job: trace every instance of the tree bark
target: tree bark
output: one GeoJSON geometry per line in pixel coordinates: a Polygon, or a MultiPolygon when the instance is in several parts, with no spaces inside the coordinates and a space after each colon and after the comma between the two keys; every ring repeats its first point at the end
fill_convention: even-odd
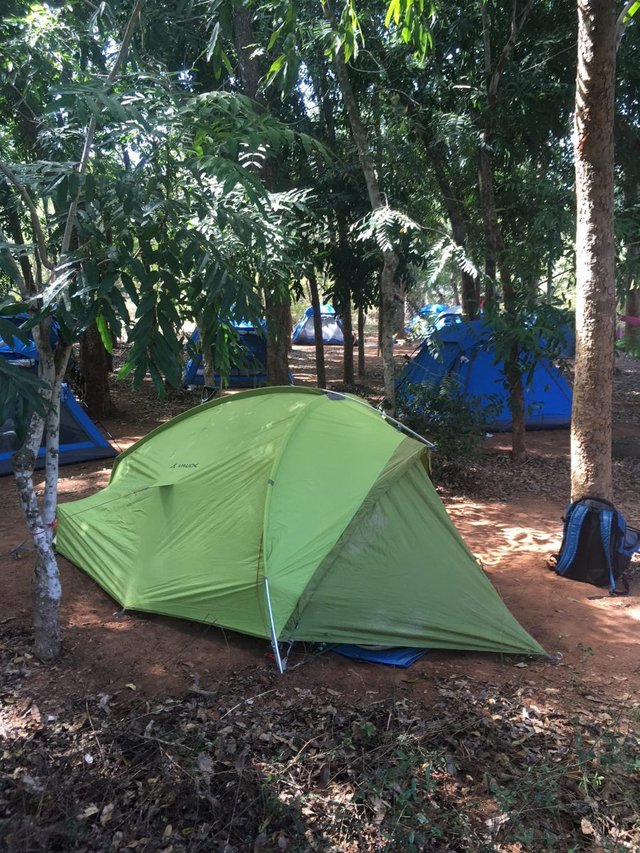
{"type": "Polygon", "coordinates": [[[346,384],[353,385],[354,381],[354,363],[353,356],[354,352],[353,339],[353,331],[351,298],[348,292],[343,299],[342,316],[344,345],[343,346],[343,379],[346,384]]]}
{"type": "MultiPolygon", "coordinates": [[[[38,375],[47,385],[40,394],[49,405],[46,418],[36,412],[31,416],[25,441],[14,457],[14,471],[20,506],[36,550],[36,561],[34,569],[34,630],[35,652],[40,659],[50,661],[58,657],[61,647],[59,612],[61,593],[60,577],[53,544],[57,503],[59,452],[60,399],[61,385],[72,348],[59,337],[54,347],[51,343],[51,318],[47,317],[34,326],[33,333],[39,356],[38,375]],[[44,497],[41,511],[33,480],[34,465],[46,426],[45,443],[46,452],[44,497]]],[[[32,287],[37,286],[39,298],[43,288],[42,267],[53,271],[47,285],[51,286],[64,267],[75,227],[81,188],[69,206],[61,244],[58,264],[54,265],[47,257],[47,247],[37,211],[25,188],[10,174],[10,180],[19,192],[30,216],[34,239],[38,248],[34,254],[35,274],[21,280],[21,296],[25,299],[35,296],[32,287]]],[[[124,60],[145,0],[136,0],[112,68],[107,78],[108,84],[114,81],[124,60]]],[[[89,163],[97,122],[93,116],[88,125],[77,173],[83,176],[89,163]]]]}
{"type": "Polygon", "coordinates": [[[233,13],[234,31],[234,39],[242,82],[242,88],[245,95],[256,101],[260,79],[260,70],[254,47],[253,14],[252,9],[248,6],[238,4],[235,8],[233,13]]]}
{"type": "Polygon", "coordinates": [[[272,386],[289,385],[289,368],[288,357],[291,332],[290,324],[291,320],[290,301],[288,289],[266,285],[264,289],[266,326],[267,326],[267,383],[272,386]]]}
{"type": "MultiPolygon", "coordinates": [[[[342,48],[338,47],[333,54],[333,63],[354,140],[356,145],[372,211],[380,209],[385,206],[375,170],[368,138],[349,76],[342,48]]],[[[383,368],[385,399],[383,405],[392,415],[395,410],[395,371],[393,351],[393,321],[395,305],[395,275],[399,262],[398,256],[392,248],[382,251],[383,267],[380,280],[381,300],[380,337],[383,368]]],[[[323,7],[323,12],[335,32],[337,26],[332,6],[327,0],[323,7]]]]}
{"type": "MultiPolygon", "coordinates": [[[[626,247],[627,261],[629,268],[625,283],[626,296],[625,303],[625,315],[636,318],[640,317],[640,289],[635,272],[640,262],[640,244],[636,235],[631,244],[626,247]]],[[[638,202],[638,193],[639,187],[636,179],[630,175],[626,183],[624,194],[624,205],[626,210],[634,209],[638,202]]],[[[634,350],[640,347],[640,326],[632,323],[625,323],[624,341],[628,347],[634,350]]]]}
{"type": "MultiPolygon", "coordinates": [[[[527,19],[534,1],[529,0],[518,14],[517,3],[513,2],[510,34],[494,64],[491,51],[490,36],[489,7],[482,3],[483,33],[487,104],[484,112],[482,141],[478,151],[478,183],[485,235],[486,250],[485,271],[487,275],[487,283],[485,291],[485,306],[490,309],[495,303],[494,282],[499,269],[506,315],[511,317],[513,323],[517,322],[516,294],[513,288],[509,263],[505,249],[503,236],[497,212],[494,184],[492,147],[497,119],[497,92],[505,66],[512,54],[523,26],[527,19]]],[[[522,463],[526,456],[524,388],[519,363],[519,346],[514,344],[504,366],[504,373],[507,381],[512,418],[512,458],[515,463],[522,463]]]]}
{"type": "MultiPolygon", "coordinates": [[[[625,315],[631,317],[640,318],[640,289],[631,287],[627,293],[625,307],[625,315]]],[[[632,323],[625,323],[625,342],[629,347],[634,350],[640,347],[640,326],[632,323]]]]}
{"type": "Polygon", "coordinates": [[[497,258],[499,253],[503,251],[502,238],[498,222],[493,181],[491,156],[487,147],[481,147],[478,152],[478,184],[483,220],[485,243],[485,307],[490,310],[495,304],[495,283],[497,271],[497,258]]]}
{"type": "MultiPolygon", "coordinates": [[[[455,195],[445,168],[442,153],[435,145],[425,145],[449,220],[454,241],[466,253],[466,224],[461,207],[461,203],[455,195]]],[[[466,319],[473,320],[479,315],[479,284],[475,277],[465,270],[461,270],[462,302],[463,313],[466,319]]]]}
{"type": "Polygon", "coordinates": [[[366,315],[362,306],[358,306],[358,318],[357,322],[358,328],[358,377],[365,377],[366,362],[365,361],[365,327],[366,315]]]}
{"type": "Polygon", "coordinates": [[[96,325],[94,322],[83,334],[80,341],[80,370],[84,384],[84,403],[91,414],[96,418],[108,418],[114,413],[114,407],[110,393],[109,380],[109,358],[96,325]]]}
{"type": "Polygon", "coordinates": [[[317,384],[319,388],[326,388],[326,377],[321,312],[321,304],[317,279],[314,269],[308,277],[313,315],[316,366],[317,384]]]}
{"type": "MultiPolygon", "coordinates": [[[[267,350],[267,381],[269,385],[285,385],[289,383],[289,361],[291,324],[290,293],[277,285],[263,287],[265,307],[267,350]]],[[[258,96],[259,82],[261,78],[261,69],[255,50],[252,46],[255,42],[252,7],[240,4],[234,10],[233,17],[234,35],[243,93],[256,101],[263,102],[258,96]]],[[[275,181],[271,162],[267,162],[264,173],[264,183],[269,191],[274,191],[275,181]]]]}
{"type": "Polygon", "coordinates": [[[574,499],[587,495],[611,500],[613,492],[612,471],[612,401],[615,325],[614,169],[614,142],[613,138],[616,28],[616,7],[613,0],[578,0],[578,55],[574,128],[577,218],[576,237],[576,352],[571,434],[571,491],[574,499]]]}

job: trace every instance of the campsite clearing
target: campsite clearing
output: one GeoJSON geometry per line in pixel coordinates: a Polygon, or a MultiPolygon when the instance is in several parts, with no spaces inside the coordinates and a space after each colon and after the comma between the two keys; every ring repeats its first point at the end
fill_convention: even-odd
{"type": "MultiPolygon", "coordinates": [[[[164,616],[117,613],[117,604],[86,575],[62,558],[64,652],[54,666],[42,666],[31,656],[31,582],[32,562],[10,477],[0,479],[0,568],[5,582],[0,612],[0,666],[3,688],[0,709],[4,777],[0,782],[0,827],[10,850],[272,851],[494,850],[505,851],[639,849],[633,802],[637,791],[640,580],[636,561],[629,598],[610,598],[605,591],[559,578],[545,568],[546,557],[558,548],[569,480],[567,431],[530,433],[528,462],[514,473],[508,458],[509,434],[497,434],[487,441],[486,454],[441,493],[451,517],[515,617],[556,660],[470,652],[432,651],[407,670],[351,661],[298,646],[283,677],[277,673],[267,640],[164,616]]],[[[194,402],[188,392],[177,392],[160,404],[149,387],[134,395],[124,383],[115,392],[120,415],[107,425],[121,449],[194,402]]],[[[616,415],[623,452],[640,447],[639,362],[623,361],[616,376],[616,415]]],[[[62,502],[92,495],[107,484],[110,466],[100,461],[62,468],[60,489],[62,502]]],[[[616,460],[617,503],[632,523],[636,522],[638,456],[616,460]]],[[[312,352],[301,348],[293,352],[295,379],[311,384],[312,352]]],[[[381,369],[371,352],[367,395],[379,393],[381,369]]],[[[327,354],[334,387],[339,387],[340,349],[327,354]]]]}
{"type": "MultiPolygon", "coordinates": [[[[562,656],[557,664],[487,654],[432,652],[405,672],[374,665],[355,664],[328,653],[315,658],[301,647],[294,652],[293,663],[306,662],[284,679],[290,686],[312,682],[344,686],[354,695],[374,689],[386,694],[429,693],[432,678],[455,672],[482,681],[538,684],[541,688],[559,686],[568,692],[589,693],[591,685],[606,686],[612,695],[633,694],[640,686],[640,576],[633,576],[630,597],[609,598],[607,591],[560,579],[544,568],[547,557],[559,547],[562,515],[568,498],[568,430],[528,432],[529,461],[514,472],[508,459],[509,433],[496,434],[487,441],[487,454],[457,487],[441,490],[447,509],[470,550],[481,562],[514,616],[550,654],[562,656]]],[[[127,692],[127,682],[149,696],[178,695],[197,681],[204,687],[214,685],[238,670],[272,673],[268,642],[198,624],[160,616],[133,614],[114,616],[119,607],[92,580],[61,557],[60,562],[64,594],[62,613],[65,653],[53,670],[31,663],[24,687],[41,701],[53,701],[85,691],[127,692]]],[[[0,521],[0,564],[6,587],[0,610],[0,624],[8,635],[29,633],[31,621],[30,582],[33,556],[29,546],[19,547],[26,538],[11,478],[0,479],[3,512],[0,521]]],[[[197,399],[187,392],[177,392],[165,403],[155,400],[153,389],[145,387],[135,396],[124,383],[114,391],[120,414],[106,425],[122,450],[197,399]]],[[[619,362],[616,399],[619,434],[626,447],[640,445],[640,417],[637,388],[640,381],[640,363],[627,359],[619,362]]],[[[60,500],[64,502],[92,494],[107,484],[110,464],[100,461],[61,468],[60,500]]],[[[632,525],[639,522],[635,516],[639,458],[627,455],[616,462],[618,503],[632,525]]],[[[311,384],[313,351],[295,347],[292,362],[297,383],[311,384]]],[[[381,368],[371,346],[367,379],[369,397],[379,383],[381,368]]],[[[339,387],[341,350],[326,351],[332,386],[339,387]]]]}

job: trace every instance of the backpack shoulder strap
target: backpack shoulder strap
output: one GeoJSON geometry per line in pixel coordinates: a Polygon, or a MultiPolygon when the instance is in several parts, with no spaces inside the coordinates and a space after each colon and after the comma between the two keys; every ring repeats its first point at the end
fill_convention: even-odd
{"type": "Polygon", "coordinates": [[[565,532],[560,555],[557,563],[555,569],[557,573],[562,575],[566,572],[576,556],[582,525],[589,511],[588,505],[578,504],[571,507],[567,517],[565,532]]]}
{"type": "Polygon", "coordinates": [[[601,539],[609,573],[610,587],[612,592],[615,588],[616,584],[613,571],[612,560],[613,541],[612,539],[613,533],[612,526],[613,528],[614,511],[610,510],[600,510],[600,525],[601,539]]]}

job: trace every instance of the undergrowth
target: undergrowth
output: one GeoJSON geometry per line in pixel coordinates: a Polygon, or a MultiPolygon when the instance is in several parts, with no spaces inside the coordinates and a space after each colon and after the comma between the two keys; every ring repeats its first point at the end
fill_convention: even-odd
{"type": "Polygon", "coordinates": [[[437,702],[383,699],[354,705],[336,690],[294,688],[262,671],[258,677],[237,675],[213,692],[200,691],[181,699],[129,705],[103,694],[54,715],[43,714],[30,699],[10,691],[2,702],[2,774],[0,778],[0,836],[9,851],[254,851],[508,851],[619,851],[639,849],[640,757],[635,709],[594,698],[596,710],[579,708],[569,717],[558,703],[557,690],[528,687],[485,688],[457,676],[439,682],[437,702]]]}

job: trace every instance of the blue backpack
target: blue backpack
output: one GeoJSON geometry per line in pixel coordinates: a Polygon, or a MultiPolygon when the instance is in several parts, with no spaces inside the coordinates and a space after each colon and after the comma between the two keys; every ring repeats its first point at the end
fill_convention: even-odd
{"type": "Polygon", "coordinates": [[[581,498],[570,505],[564,519],[564,531],[561,549],[552,568],[561,576],[602,587],[609,586],[611,595],[628,593],[628,584],[623,575],[629,566],[632,555],[640,549],[640,531],[628,526],[622,514],[608,501],[596,498],[581,498]]]}

